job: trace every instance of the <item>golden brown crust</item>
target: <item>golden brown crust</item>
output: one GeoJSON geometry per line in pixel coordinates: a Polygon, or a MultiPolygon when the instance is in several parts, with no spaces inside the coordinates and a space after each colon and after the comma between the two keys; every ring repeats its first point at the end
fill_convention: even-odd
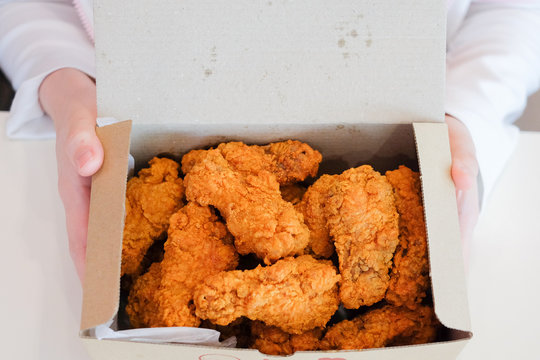
{"type": "Polygon", "coordinates": [[[385,299],[390,303],[397,306],[405,306],[414,309],[423,299],[429,286],[429,268],[427,239],[421,193],[419,174],[404,166],[400,166],[398,170],[390,171],[385,174],[393,188],[396,205],[399,215],[399,243],[394,256],[389,287],[385,299]]]}
{"type": "Polygon", "coordinates": [[[182,179],[178,177],[179,164],[172,160],[164,158],[153,158],[149,163],[151,167],[143,169],[139,172],[138,177],[134,177],[128,181],[126,192],[126,216],[123,237],[121,275],[137,276],[142,271],[141,263],[147,251],[156,239],[163,233],[167,231],[170,216],[183,205],[184,188],[182,179]]]}
{"type": "Polygon", "coordinates": [[[156,272],[149,272],[138,279],[129,297],[129,303],[126,309],[131,320],[141,326],[157,327],[166,326],[199,326],[200,320],[195,314],[192,303],[194,288],[209,276],[225,270],[235,269],[238,262],[238,257],[231,243],[230,236],[225,227],[210,208],[193,203],[189,203],[170,218],[169,237],[164,246],[165,252],[163,260],[160,265],[158,286],[156,290],[156,272]],[[150,296],[152,300],[152,306],[142,307],[134,304],[145,303],[150,296]],[[144,314],[138,313],[144,310],[144,314]]]}
{"type": "Polygon", "coordinates": [[[433,341],[436,336],[438,323],[431,307],[420,306],[414,311],[404,307],[395,307],[390,304],[382,308],[371,310],[352,320],[345,320],[329,328],[320,345],[321,350],[364,349],[396,345],[402,345],[421,344],[433,341]]]}
{"type": "Polygon", "coordinates": [[[303,197],[301,202],[296,205],[296,209],[303,214],[304,220],[310,231],[310,236],[309,243],[306,249],[306,253],[312,254],[316,257],[320,257],[327,258],[331,257],[334,252],[334,245],[329,233],[325,208],[329,195],[329,190],[337,180],[337,175],[323,175],[311,186],[307,190],[303,197]]]}
{"type": "Polygon", "coordinates": [[[340,271],[342,278],[340,285],[340,296],[345,308],[357,308],[361,306],[369,306],[383,299],[389,282],[388,272],[391,266],[391,261],[398,242],[398,217],[394,202],[391,186],[386,179],[367,165],[347,170],[337,177],[336,181],[329,191],[329,198],[325,208],[328,226],[338,254],[340,271]]]}
{"type": "MultiPolygon", "coordinates": [[[[283,257],[302,254],[309,240],[309,232],[303,221],[303,216],[294,209],[293,205],[282,199],[277,178],[279,176],[286,181],[298,177],[305,178],[317,168],[320,157],[312,157],[299,163],[307,162],[309,170],[300,176],[297,168],[292,168],[290,177],[285,176],[288,170],[275,161],[271,151],[268,155],[263,147],[249,146],[242,143],[219,144],[218,148],[186,154],[182,162],[185,175],[186,195],[188,200],[216,207],[224,218],[230,231],[235,237],[235,246],[240,254],[254,253],[268,264],[272,263],[283,257]]],[[[285,151],[279,146],[279,154],[285,151]]]]}
{"type": "Polygon", "coordinates": [[[339,278],[333,265],[328,261],[322,261],[316,260],[310,256],[306,255],[296,258],[288,258],[278,261],[273,265],[264,267],[260,266],[253,270],[224,272],[207,278],[196,290],[194,300],[197,315],[203,319],[208,319],[214,323],[221,325],[227,325],[238,317],[245,316],[253,320],[263,321],[267,324],[277,326],[288,332],[298,334],[325,325],[338,308],[339,302],[337,291],[337,283],[339,278]]]}

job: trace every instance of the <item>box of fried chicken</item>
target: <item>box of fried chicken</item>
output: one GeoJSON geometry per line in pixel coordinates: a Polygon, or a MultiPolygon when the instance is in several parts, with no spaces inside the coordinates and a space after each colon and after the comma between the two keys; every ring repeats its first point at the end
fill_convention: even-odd
{"type": "Polygon", "coordinates": [[[96,0],[94,5],[99,116],[117,119],[97,128],[106,153],[101,171],[93,178],[87,248],[87,262],[80,336],[93,359],[266,359],[287,356],[296,359],[455,359],[471,336],[456,203],[450,172],[451,161],[447,128],[444,122],[445,24],[446,0],[304,0],[226,1],[192,0],[153,2],[138,0],[96,0]]]}

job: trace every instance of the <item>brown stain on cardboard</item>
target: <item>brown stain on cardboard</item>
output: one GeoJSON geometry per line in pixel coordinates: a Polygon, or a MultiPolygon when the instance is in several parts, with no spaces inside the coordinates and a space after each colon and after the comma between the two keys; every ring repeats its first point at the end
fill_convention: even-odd
{"type": "Polygon", "coordinates": [[[365,41],[366,47],[370,47],[372,44],[372,39],[366,39],[365,41]]]}
{"type": "Polygon", "coordinates": [[[207,68],[207,69],[204,70],[204,73],[205,77],[208,77],[212,75],[213,73],[213,71],[212,70],[207,68]]]}
{"type": "Polygon", "coordinates": [[[345,40],[342,37],[338,42],[338,44],[337,42],[338,47],[343,48],[346,44],[345,40]]]}
{"type": "Polygon", "coordinates": [[[352,30],[351,30],[349,34],[351,37],[356,38],[358,35],[357,31],[354,29],[352,30]]]}

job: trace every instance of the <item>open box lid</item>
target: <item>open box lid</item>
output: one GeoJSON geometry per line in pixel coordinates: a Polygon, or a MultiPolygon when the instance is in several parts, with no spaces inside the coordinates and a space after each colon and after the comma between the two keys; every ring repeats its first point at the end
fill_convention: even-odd
{"type": "Polygon", "coordinates": [[[95,0],[95,28],[97,63],[98,115],[133,120],[135,124],[183,122],[188,123],[375,123],[443,122],[444,118],[445,31],[446,1],[442,0],[266,0],[262,1],[202,0],[162,1],[152,7],[144,0],[95,0]]]}

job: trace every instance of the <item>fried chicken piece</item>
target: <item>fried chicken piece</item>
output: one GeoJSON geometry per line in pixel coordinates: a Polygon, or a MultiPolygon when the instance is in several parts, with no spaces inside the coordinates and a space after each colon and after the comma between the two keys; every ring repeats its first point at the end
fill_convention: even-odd
{"type": "Polygon", "coordinates": [[[420,306],[414,311],[404,307],[395,307],[390,304],[382,308],[368,311],[352,320],[344,320],[329,328],[320,345],[321,350],[363,349],[374,348],[396,345],[407,345],[428,343],[435,340],[438,324],[432,308],[427,306],[420,306]]]}
{"type": "Polygon", "coordinates": [[[429,286],[429,268],[427,239],[421,193],[419,174],[404,166],[400,166],[397,170],[387,172],[386,177],[394,189],[395,202],[399,216],[399,242],[394,257],[389,286],[386,295],[386,300],[390,303],[397,306],[405,306],[414,309],[423,299],[429,286]]]}
{"type": "Polygon", "coordinates": [[[238,256],[232,244],[232,239],[225,226],[209,207],[199,205],[195,203],[189,203],[171,217],[167,241],[164,246],[165,253],[159,268],[140,277],[130,294],[126,310],[134,325],[149,327],[178,326],[196,326],[200,325],[200,319],[195,315],[194,308],[192,303],[194,288],[206,278],[222,271],[234,269],[238,262],[238,256]],[[140,306],[149,302],[152,306],[140,306]],[[155,281],[155,277],[159,277],[159,281],[155,281]]]}
{"type": "Polygon", "coordinates": [[[297,351],[309,351],[318,350],[320,341],[323,335],[323,329],[319,327],[300,334],[290,334],[274,326],[269,326],[259,321],[251,323],[251,329],[252,343],[250,347],[258,350],[262,353],[270,355],[290,355],[297,351]]]}
{"type": "Polygon", "coordinates": [[[266,154],[270,154],[272,158],[271,165],[271,172],[275,174],[278,182],[282,185],[292,184],[303,180],[308,176],[314,177],[317,173],[319,164],[322,160],[322,155],[317,151],[313,149],[308,145],[299,141],[287,140],[288,141],[272,143],[262,147],[266,154]]]}
{"type": "Polygon", "coordinates": [[[158,291],[161,279],[161,263],[153,263],[145,274],[137,278],[131,290],[126,307],[126,311],[129,317],[131,325],[136,328],[146,327],[150,322],[152,315],[158,312],[157,305],[154,299],[154,295],[158,291]]]}
{"type": "Polygon", "coordinates": [[[240,254],[254,253],[268,265],[284,257],[302,254],[309,240],[309,232],[303,220],[303,216],[295,210],[293,205],[282,199],[277,178],[286,183],[292,179],[303,179],[316,171],[320,157],[319,152],[303,150],[298,153],[297,148],[305,149],[294,142],[291,146],[290,156],[298,155],[298,159],[280,160],[284,156],[286,145],[280,146],[275,149],[269,148],[265,153],[265,147],[252,146],[236,143],[219,144],[218,148],[205,151],[196,150],[185,155],[182,162],[185,175],[186,195],[188,200],[197,202],[203,205],[214,205],[225,219],[230,232],[235,236],[235,246],[240,254]],[[305,170],[302,175],[299,169],[305,170]],[[273,155],[272,151],[280,155],[273,155]]]}
{"type": "Polygon", "coordinates": [[[330,234],[333,238],[339,260],[340,271],[342,278],[340,285],[340,297],[345,307],[352,309],[362,306],[369,306],[383,299],[388,288],[389,278],[388,272],[392,264],[391,261],[398,242],[398,217],[394,202],[392,188],[386,179],[368,165],[358,167],[347,170],[337,177],[337,181],[330,187],[328,200],[325,209],[330,234]]]}
{"type": "Polygon", "coordinates": [[[141,263],[147,251],[156,239],[163,233],[167,231],[170,216],[183,205],[184,188],[182,179],[178,177],[178,170],[179,164],[172,160],[164,158],[153,158],[149,163],[150,167],[140,170],[137,177],[130,179],[127,184],[126,195],[126,216],[123,236],[121,275],[137,276],[142,270],[141,263]]]}
{"type": "Polygon", "coordinates": [[[307,189],[304,187],[300,185],[296,184],[291,184],[293,185],[286,185],[280,186],[280,190],[282,198],[286,201],[292,203],[293,205],[297,205],[301,201],[303,196],[307,189]]]}
{"type": "Polygon", "coordinates": [[[276,326],[289,333],[299,334],[325,325],[338,308],[339,302],[337,287],[339,276],[330,261],[319,261],[308,255],[304,255],[297,258],[288,258],[281,260],[270,266],[264,267],[260,266],[253,270],[223,272],[208,278],[196,289],[194,299],[197,316],[203,319],[208,319],[214,323],[221,325],[227,325],[238,317],[245,316],[252,320],[263,320],[266,324],[276,326]]]}
{"type": "MultiPolygon", "coordinates": [[[[304,180],[309,176],[314,177],[317,173],[319,164],[322,160],[322,155],[308,145],[298,141],[289,140],[287,141],[274,143],[264,146],[253,145],[249,146],[241,142],[234,142],[222,143],[218,145],[217,149],[227,161],[232,169],[247,175],[256,175],[262,171],[267,171],[273,174],[280,185],[289,185],[304,180]]],[[[194,150],[183,156],[182,169],[185,175],[189,172],[193,166],[204,158],[207,150],[194,150]]]]}
{"type": "Polygon", "coordinates": [[[296,209],[303,214],[304,220],[310,231],[310,237],[308,245],[305,252],[319,258],[330,258],[334,252],[334,246],[333,241],[330,236],[327,224],[327,217],[325,211],[325,206],[328,200],[330,187],[334,185],[337,180],[337,175],[323,175],[311,186],[307,190],[300,203],[296,204],[296,209]]]}

